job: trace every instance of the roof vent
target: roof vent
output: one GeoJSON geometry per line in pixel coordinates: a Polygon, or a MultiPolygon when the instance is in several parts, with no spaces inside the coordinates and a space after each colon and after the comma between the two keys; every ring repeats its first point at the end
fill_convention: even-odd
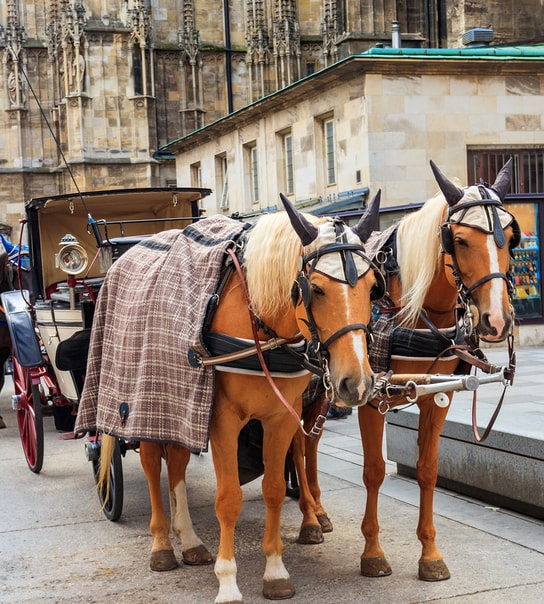
{"type": "Polygon", "coordinates": [[[482,46],[487,45],[494,40],[494,34],[493,29],[489,28],[473,28],[462,33],[462,41],[463,45],[468,46],[482,46]]]}

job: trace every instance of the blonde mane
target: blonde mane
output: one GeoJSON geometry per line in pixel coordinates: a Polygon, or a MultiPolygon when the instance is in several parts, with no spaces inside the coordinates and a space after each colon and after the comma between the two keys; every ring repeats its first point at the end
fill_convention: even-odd
{"type": "MultiPolygon", "coordinates": [[[[303,247],[299,238],[292,226],[285,211],[262,216],[249,231],[244,258],[244,267],[253,310],[258,317],[269,320],[286,313],[292,308],[291,297],[291,291],[293,283],[300,269],[299,260],[303,252],[303,247]]],[[[316,225],[324,221],[311,215],[305,214],[306,219],[316,225]]]]}
{"type": "Polygon", "coordinates": [[[446,202],[441,193],[426,202],[421,209],[416,212],[407,215],[400,221],[397,235],[398,257],[402,287],[401,303],[403,308],[399,314],[400,323],[413,327],[417,320],[433,278],[437,275],[440,266],[441,252],[439,237],[439,228],[443,218],[446,202]]]}

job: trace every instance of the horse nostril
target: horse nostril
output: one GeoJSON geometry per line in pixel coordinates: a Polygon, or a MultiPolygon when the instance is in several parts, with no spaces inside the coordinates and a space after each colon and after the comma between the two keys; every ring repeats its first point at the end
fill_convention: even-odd
{"type": "Polygon", "coordinates": [[[497,329],[493,326],[491,324],[489,318],[489,313],[483,313],[481,316],[480,320],[480,324],[481,326],[484,330],[484,332],[490,335],[497,335],[497,329]]]}
{"type": "Polygon", "coordinates": [[[352,376],[347,375],[340,381],[339,388],[340,392],[345,393],[343,394],[349,393],[353,391],[355,385],[352,376]]]}

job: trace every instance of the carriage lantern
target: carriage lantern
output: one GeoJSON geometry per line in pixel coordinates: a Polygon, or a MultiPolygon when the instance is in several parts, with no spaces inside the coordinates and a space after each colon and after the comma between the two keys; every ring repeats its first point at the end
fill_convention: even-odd
{"type": "Polygon", "coordinates": [[[56,266],[68,274],[67,284],[68,284],[70,299],[70,309],[75,308],[75,287],[76,283],[74,277],[78,274],[83,272],[87,267],[88,261],[88,257],[87,253],[72,234],[67,234],[61,238],[59,244],[61,248],[56,256],[56,266]]]}
{"type": "Polygon", "coordinates": [[[86,269],[88,261],[88,257],[87,253],[74,236],[69,233],[61,238],[59,244],[61,248],[57,255],[56,262],[57,267],[70,275],[76,275],[82,272],[86,269]]]}

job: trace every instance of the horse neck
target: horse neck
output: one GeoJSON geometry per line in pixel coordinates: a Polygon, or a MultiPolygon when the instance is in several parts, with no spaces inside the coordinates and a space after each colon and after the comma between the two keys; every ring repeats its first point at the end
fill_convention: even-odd
{"type": "MultiPolygon", "coordinates": [[[[229,278],[220,298],[220,302],[214,316],[211,326],[211,331],[228,334],[234,337],[253,339],[253,334],[247,302],[241,286],[238,275],[233,273],[229,278]]],[[[296,336],[299,331],[297,324],[294,307],[290,305],[288,312],[280,313],[274,317],[259,317],[260,322],[279,337],[290,338],[296,336]]],[[[266,340],[271,336],[260,329],[259,334],[259,339],[266,340]]]]}
{"type": "Polygon", "coordinates": [[[458,297],[457,290],[452,280],[451,270],[442,262],[441,269],[432,282],[424,301],[423,309],[436,327],[440,328],[451,327],[455,322],[455,309],[458,297]]]}
{"type": "MultiPolygon", "coordinates": [[[[455,321],[455,308],[457,301],[457,291],[451,279],[446,271],[450,270],[443,264],[440,271],[434,278],[430,286],[422,308],[434,325],[439,328],[451,327],[455,321]]],[[[392,275],[390,279],[388,290],[392,301],[397,308],[401,308],[402,290],[401,282],[396,275],[392,275]]],[[[419,321],[416,327],[421,328],[427,327],[425,323],[419,321]]]]}

